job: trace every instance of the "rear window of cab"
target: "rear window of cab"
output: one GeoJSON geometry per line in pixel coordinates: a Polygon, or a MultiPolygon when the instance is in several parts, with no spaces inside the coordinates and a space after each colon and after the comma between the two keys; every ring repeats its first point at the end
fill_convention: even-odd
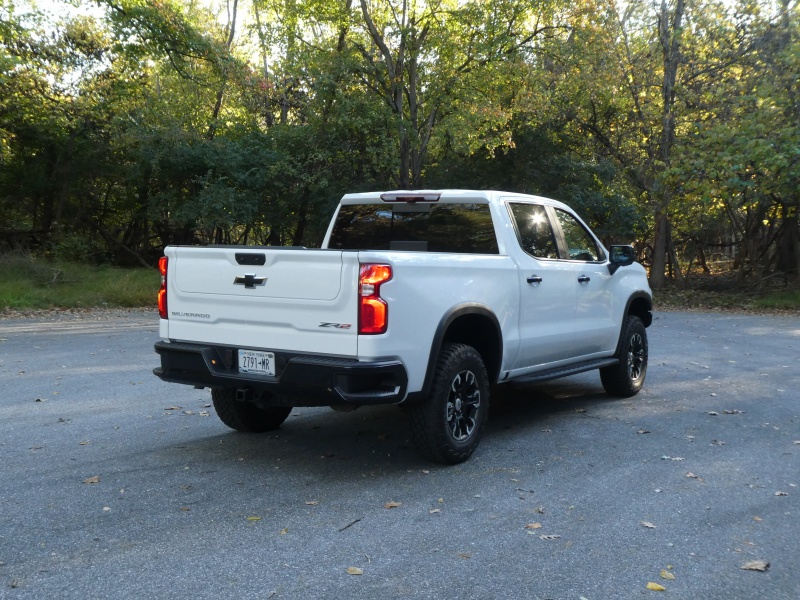
{"type": "Polygon", "coordinates": [[[331,249],[354,250],[400,250],[434,252],[492,254],[499,253],[493,222],[488,204],[455,204],[404,203],[400,204],[366,204],[344,205],[340,207],[328,245],[331,249]]]}

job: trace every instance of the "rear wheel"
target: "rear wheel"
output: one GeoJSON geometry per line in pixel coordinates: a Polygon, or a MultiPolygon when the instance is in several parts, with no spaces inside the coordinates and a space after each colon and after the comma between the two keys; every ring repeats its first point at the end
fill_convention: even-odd
{"type": "Polygon", "coordinates": [[[444,464],[455,464],[465,461],[478,446],[487,419],[489,400],[489,389],[488,376],[480,354],[470,346],[462,344],[447,344],[443,349],[438,361],[430,394],[426,400],[410,407],[412,435],[419,453],[427,459],[444,464]]]}
{"type": "Polygon", "coordinates": [[[620,339],[620,346],[619,363],[599,370],[602,384],[607,393],[617,396],[630,397],[638,393],[642,387],[646,376],[648,357],[648,346],[646,330],[641,320],[637,316],[629,315],[626,319],[620,339]]]}
{"type": "Polygon", "coordinates": [[[258,433],[277,429],[285,421],[293,407],[277,406],[260,406],[251,402],[245,402],[237,400],[235,390],[227,389],[212,389],[212,398],[215,411],[224,424],[237,431],[258,433]]]}

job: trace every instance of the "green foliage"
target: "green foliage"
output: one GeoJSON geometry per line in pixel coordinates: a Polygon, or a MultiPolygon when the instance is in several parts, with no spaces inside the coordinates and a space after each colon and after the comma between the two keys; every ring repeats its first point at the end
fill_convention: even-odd
{"type": "Polygon", "coordinates": [[[619,181],[620,176],[616,166],[607,160],[593,160],[584,158],[570,149],[557,134],[555,126],[536,129],[522,125],[515,125],[511,149],[493,153],[486,149],[481,154],[449,156],[429,169],[426,179],[435,187],[449,187],[451,181],[459,181],[462,187],[481,189],[497,189],[541,195],[561,200],[574,208],[605,243],[633,243],[646,234],[646,222],[641,208],[631,201],[619,181]]]}
{"type": "Polygon", "coordinates": [[[122,269],[105,266],[99,267],[63,261],[49,262],[22,255],[0,255],[0,308],[20,309],[114,307],[134,307],[153,306],[161,277],[155,269],[122,269]]]}
{"type": "Polygon", "coordinates": [[[800,290],[789,290],[785,291],[772,293],[755,301],[755,305],[760,308],[771,309],[791,310],[795,311],[800,310],[800,290]]]}
{"type": "Polygon", "coordinates": [[[97,264],[103,262],[102,258],[102,248],[96,241],[77,235],[71,235],[52,244],[50,254],[55,261],[88,264],[97,264]]]}
{"type": "Polygon", "coordinates": [[[336,200],[345,192],[398,186],[495,188],[544,194],[571,203],[606,242],[635,242],[656,263],[661,250],[670,254],[668,273],[674,277],[716,252],[736,258],[741,277],[797,273],[800,154],[797,74],[800,70],[800,38],[797,0],[764,0],[612,3],[590,0],[572,4],[522,1],[279,0],[183,2],[176,0],[101,0],[102,11],[54,18],[23,8],[29,0],[0,3],[0,245],[34,250],[43,256],[120,265],[154,265],[165,243],[319,244],[336,200]]]}

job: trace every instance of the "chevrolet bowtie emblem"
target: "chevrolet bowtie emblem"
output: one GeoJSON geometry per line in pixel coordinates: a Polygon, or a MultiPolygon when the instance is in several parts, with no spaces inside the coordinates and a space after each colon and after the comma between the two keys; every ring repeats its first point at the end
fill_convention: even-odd
{"type": "Polygon", "coordinates": [[[259,277],[254,274],[246,274],[243,276],[239,276],[235,277],[234,282],[235,285],[244,285],[244,287],[249,289],[253,289],[257,286],[264,286],[268,278],[264,277],[259,277]]]}

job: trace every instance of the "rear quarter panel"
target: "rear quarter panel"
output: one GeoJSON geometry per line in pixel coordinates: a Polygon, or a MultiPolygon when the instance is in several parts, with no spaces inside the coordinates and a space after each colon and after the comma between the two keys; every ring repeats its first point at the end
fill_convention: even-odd
{"type": "Polygon", "coordinates": [[[435,334],[443,318],[455,307],[468,303],[483,305],[497,317],[501,326],[505,353],[514,353],[518,347],[517,316],[519,296],[516,265],[508,256],[494,255],[409,252],[385,252],[361,251],[359,257],[360,262],[390,264],[393,269],[393,278],[381,286],[381,296],[389,305],[389,326],[386,334],[358,336],[358,354],[360,359],[397,358],[405,364],[409,375],[408,392],[416,392],[422,389],[435,334]]]}

